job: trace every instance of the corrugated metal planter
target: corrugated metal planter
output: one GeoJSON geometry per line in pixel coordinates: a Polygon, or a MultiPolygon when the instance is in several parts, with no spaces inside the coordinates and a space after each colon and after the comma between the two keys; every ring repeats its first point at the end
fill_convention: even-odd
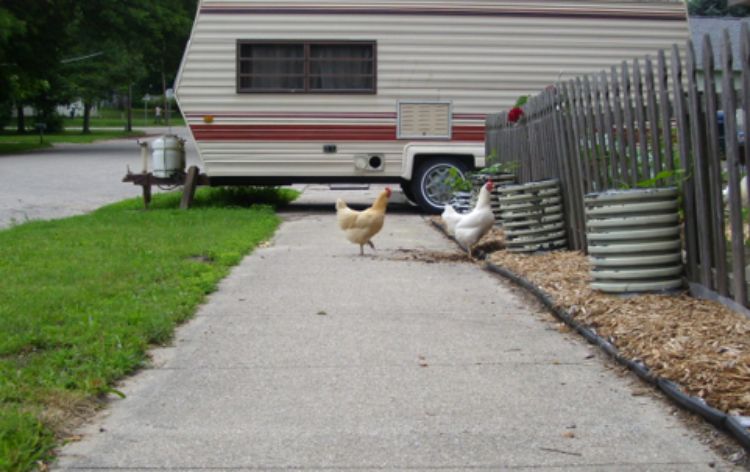
{"type": "Polygon", "coordinates": [[[469,212],[473,207],[473,202],[476,198],[472,192],[466,191],[458,191],[454,192],[450,202],[456,212],[463,214],[469,212]]]}
{"type": "Polygon", "coordinates": [[[530,252],[562,248],[567,246],[564,224],[562,199],[560,195],[559,180],[547,180],[518,185],[510,185],[498,188],[498,199],[500,206],[500,217],[505,230],[506,244],[508,250],[514,252],[530,252]]]}
{"type": "Polygon", "coordinates": [[[676,188],[649,188],[597,193],[585,195],[587,238],[591,264],[592,287],[605,292],[617,293],[662,291],[680,288],[682,284],[682,256],[677,198],[678,193],[676,188]]]}

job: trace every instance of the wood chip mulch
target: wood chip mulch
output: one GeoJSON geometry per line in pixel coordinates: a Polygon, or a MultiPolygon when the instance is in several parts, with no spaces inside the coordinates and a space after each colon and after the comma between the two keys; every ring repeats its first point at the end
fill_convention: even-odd
{"type": "Polygon", "coordinates": [[[708,404],[732,415],[750,416],[750,319],[716,302],[696,299],[686,294],[616,296],[594,291],[589,286],[589,260],[582,253],[561,251],[529,255],[522,255],[499,251],[491,254],[488,259],[493,263],[522,276],[549,294],[558,305],[566,310],[578,321],[594,329],[613,344],[627,357],[641,361],[655,374],[679,383],[689,394],[703,398],[708,404]]]}

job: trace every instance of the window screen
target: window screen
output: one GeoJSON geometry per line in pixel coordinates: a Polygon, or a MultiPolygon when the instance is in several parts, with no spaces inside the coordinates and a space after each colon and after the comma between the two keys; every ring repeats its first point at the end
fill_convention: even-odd
{"type": "Polygon", "coordinates": [[[262,42],[238,41],[237,88],[240,93],[376,93],[376,71],[375,42],[262,42]]]}

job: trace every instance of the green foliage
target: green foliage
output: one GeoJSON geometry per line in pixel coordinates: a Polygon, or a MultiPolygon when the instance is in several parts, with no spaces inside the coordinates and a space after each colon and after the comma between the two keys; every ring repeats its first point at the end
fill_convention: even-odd
{"type": "Polygon", "coordinates": [[[522,107],[527,103],[529,99],[529,95],[523,95],[519,97],[515,103],[514,107],[522,107]]]}
{"type": "Polygon", "coordinates": [[[113,382],[143,366],[149,346],[168,342],[176,325],[190,317],[205,297],[242,257],[272,234],[280,221],[268,206],[224,208],[211,197],[226,195],[219,189],[199,189],[198,198],[204,205],[189,211],[178,211],[179,194],[155,194],[153,209],[142,211],[140,198],[104,207],[90,214],[61,220],[30,222],[0,232],[0,350],[0,470],[29,470],[34,462],[44,457],[52,444],[51,425],[39,420],[41,412],[54,408],[75,408],[60,399],[95,397],[112,391],[113,382]]]}
{"type": "Polygon", "coordinates": [[[476,173],[480,174],[492,175],[505,174],[512,174],[516,172],[520,166],[520,164],[517,160],[512,162],[507,162],[503,163],[499,162],[496,162],[489,166],[485,167],[481,169],[476,173]]]}
{"type": "Polygon", "coordinates": [[[679,168],[674,170],[665,170],[660,172],[653,178],[642,180],[636,183],[636,187],[641,188],[654,188],[663,186],[665,182],[669,180],[675,182],[675,185],[680,186],[685,179],[685,173],[683,169],[679,168]]]}
{"type": "MultiPolygon", "coordinates": [[[[52,113],[56,106],[81,98],[87,107],[114,93],[125,94],[132,89],[137,97],[148,91],[161,93],[173,83],[189,33],[197,4],[197,0],[135,0],[126,2],[57,0],[53,2],[30,2],[23,0],[6,0],[0,8],[0,109],[7,109],[10,103],[34,106],[52,131],[57,125],[52,113]]],[[[19,128],[24,124],[19,116],[19,128]]]]}
{"type": "Polygon", "coordinates": [[[690,15],[697,16],[728,16],[741,17],[750,16],[750,7],[742,6],[729,7],[727,0],[687,0],[688,11],[690,15]]]}
{"type": "Polygon", "coordinates": [[[446,182],[449,187],[454,192],[469,192],[473,190],[473,185],[468,175],[462,176],[456,168],[450,168],[448,176],[446,182]]]}

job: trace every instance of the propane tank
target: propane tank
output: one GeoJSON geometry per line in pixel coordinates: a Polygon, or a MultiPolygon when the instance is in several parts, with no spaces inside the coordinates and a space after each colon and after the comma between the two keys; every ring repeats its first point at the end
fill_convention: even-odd
{"type": "Polygon", "coordinates": [[[168,178],[183,173],[186,165],[185,150],[185,140],[175,135],[165,135],[156,139],[151,143],[152,153],[153,175],[157,177],[168,178]]]}
{"type": "Polygon", "coordinates": [[[141,149],[142,169],[142,173],[145,174],[148,172],[148,158],[149,154],[148,149],[149,145],[147,141],[138,140],[137,142],[141,149]]]}

